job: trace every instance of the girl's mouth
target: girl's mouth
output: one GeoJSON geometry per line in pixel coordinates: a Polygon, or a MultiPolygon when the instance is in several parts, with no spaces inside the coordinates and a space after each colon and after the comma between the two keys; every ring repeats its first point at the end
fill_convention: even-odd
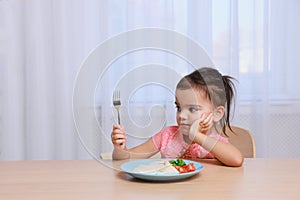
{"type": "Polygon", "coordinates": [[[178,126],[183,127],[190,127],[190,125],[188,124],[181,124],[178,126]]]}
{"type": "Polygon", "coordinates": [[[186,124],[180,124],[179,127],[180,127],[180,131],[185,135],[188,135],[189,133],[190,125],[186,124]]]}

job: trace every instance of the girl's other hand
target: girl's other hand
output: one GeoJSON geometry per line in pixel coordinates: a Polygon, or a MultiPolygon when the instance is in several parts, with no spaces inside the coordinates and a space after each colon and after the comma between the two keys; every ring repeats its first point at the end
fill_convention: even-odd
{"type": "Polygon", "coordinates": [[[211,127],[213,126],[213,114],[211,113],[207,113],[209,114],[202,114],[200,118],[194,121],[190,128],[189,133],[189,139],[193,142],[197,134],[202,134],[206,135],[211,127]]]}
{"type": "Polygon", "coordinates": [[[206,114],[202,114],[199,120],[199,122],[198,131],[203,134],[207,134],[209,129],[213,126],[213,113],[210,113],[206,114]]]}
{"type": "Polygon", "coordinates": [[[113,130],[111,134],[111,139],[114,146],[120,148],[125,149],[126,145],[125,146],[126,142],[126,134],[124,130],[124,127],[117,124],[116,124],[114,125],[113,126],[113,130]]]}

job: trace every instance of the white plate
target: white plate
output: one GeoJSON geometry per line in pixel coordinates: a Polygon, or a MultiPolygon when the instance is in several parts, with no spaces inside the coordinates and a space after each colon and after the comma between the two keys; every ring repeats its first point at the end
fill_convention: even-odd
{"type": "Polygon", "coordinates": [[[196,169],[195,171],[186,173],[176,174],[151,174],[135,172],[133,170],[137,167],[141,165],[145,165],[161,160],[173,160],[171,159],[145,159],[143,160],[138,160],[130,161],[125,163],[120,166],[121,170],[127,173],[136,178],[153,181],[169,181],[180,180],[188,178],[198,173],[204,169],[204,167],[201,163],[188,160],[183,160],[186,164],[193,163],[196,169]]]}

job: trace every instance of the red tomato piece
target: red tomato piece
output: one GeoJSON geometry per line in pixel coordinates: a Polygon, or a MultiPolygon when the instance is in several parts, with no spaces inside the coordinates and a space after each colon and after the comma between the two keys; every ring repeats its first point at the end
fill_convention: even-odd
{"type": "Polygon", "coordinates": [[[179,173],[186,173],[191,172],[196,170],[194,164],[192,163],[187,164],[189,165],[179,166],[174,166],[177,170],[179,173]]]}
{"type": "Polygon", "coordinates": [[[184,169],[182,167],[178,166],[174,166],[177,170],[179,173],[184,173],[184,169]]]}
{"type": "Polygon", "coordinates": [[[195,164],[191,163],[187,165],[188,167],[187,166],[188,172],[196,171],[194,170],[196,170],[194,165],[195,164]]]}

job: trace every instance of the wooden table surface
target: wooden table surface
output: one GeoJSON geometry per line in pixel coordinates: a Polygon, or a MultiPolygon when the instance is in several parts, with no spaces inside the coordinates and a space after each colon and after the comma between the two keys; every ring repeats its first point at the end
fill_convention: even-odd
{"type": "Polygon", "coordinates": [[[254,158],[256,159],[245,159],[244,166],[237,168],[223,166],[214,160],[199,160],[204,166],[204,170],[198,174],[184,181],[160,183],[158,182],[147,182],[136,179],[125,173],[118,170],[114,170],[108,166],[112,165],[117,168],[123,162],[107,161],[106,165],[94,160],[42,161],[0,161],[0,200],[18,199],[27,200],[37,200],[49,199],[58,200],[62,199],[83,200],[103,199],[104,200],[119,199],[123,200],[130,199],[139,199],[143,200],[152,199],[170,199],[174,200],[205,199],[280,199],[300,199],[300,158],[280,159],[254,158]]]}

